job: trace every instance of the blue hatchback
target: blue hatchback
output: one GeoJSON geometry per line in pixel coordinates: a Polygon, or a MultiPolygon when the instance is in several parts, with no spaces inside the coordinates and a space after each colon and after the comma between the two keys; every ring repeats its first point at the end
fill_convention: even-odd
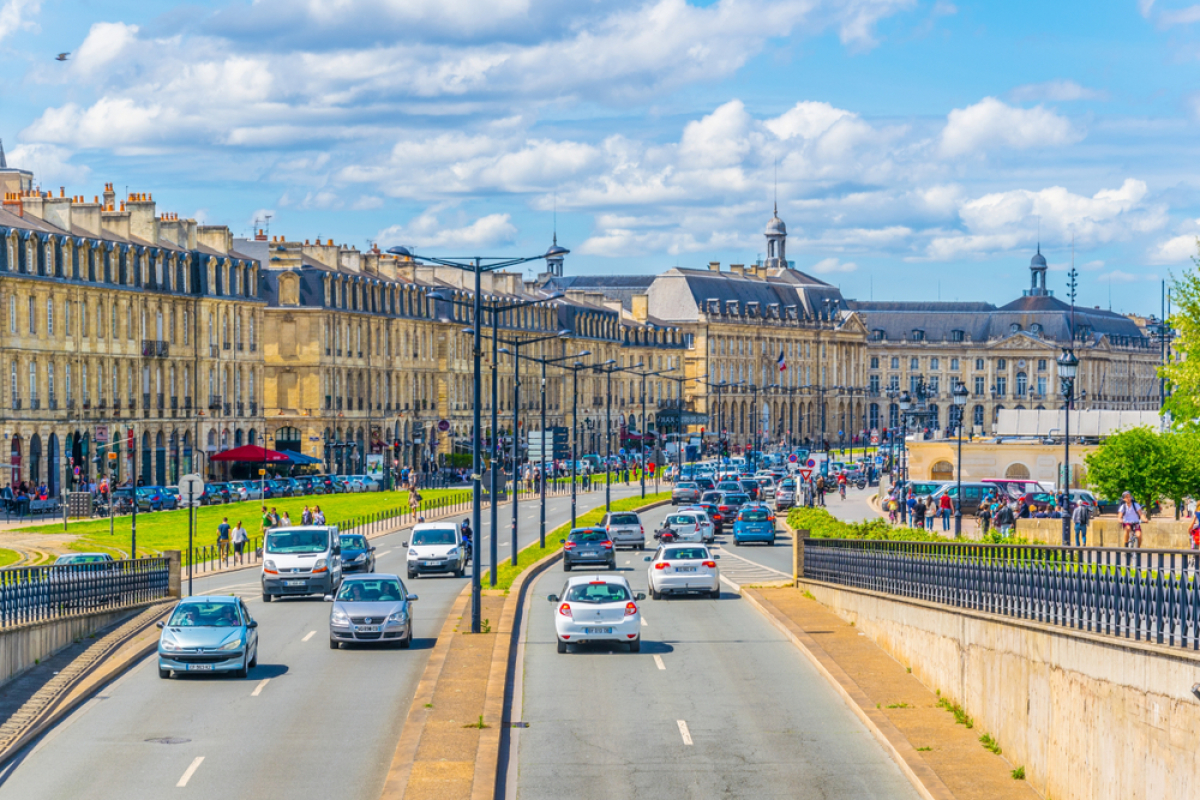
{"type": "Polygon", "coordinates": [[[739,546],[744,543],[757,542],[763,542],[773,546],[775,542],[775,518],[771,510],[764,505],[758,504],[748,504],[740,509],[735,519],[733,527],[733,538],[735,546],[739,546]]]}

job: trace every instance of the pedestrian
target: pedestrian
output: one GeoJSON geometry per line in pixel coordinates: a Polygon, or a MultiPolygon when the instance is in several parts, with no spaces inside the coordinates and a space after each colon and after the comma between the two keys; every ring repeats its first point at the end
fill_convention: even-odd
{"type": "Polygon", "coordinates": [[[825,506],[824,496],[826,484],[824,476],[819,476],[816,480],[816,495],[817,501],[820,506],[825,506]]]}
{"type": "Polygon", "coordinates": [[[291,523],[290,518],[288,514],[285,510],[280,518],[279,523],[280,527],[291,527],[291,523]]]}
{"type": "Polygon", "coordinates": [[[939,500],[939,509],[943,525],[943,531],[946,532],[950,530],[950,518],[953,506],[953,502],[950,497],[948,492],[944,492],[939,500]]]}
{"type": "MultiPolygon", "coordinates": [[[[1193,514],[1191,524],[1189,528],[1190,549],[1200,552],[1200,518],[1193,514]]],[[[1193,568],[1200,571],[1200,553],[1193,556],[1193,568]]]]}
{"type": "Polygon", "coordinates": [[[218,526],[218,535],[217,539],[218,551],[218,558],[223,561],[227,560],[229,553],[230,533],[231,529],[226,516],[218,526]]]}
{"type": "Polygon", "coordinates": [[[408,501],[411,514],[416,514],[421,501],[420,493],[415,488],[410,488],[408,501]]]}
{"type": "Polygon", "coordinates": [[[232,531],[232,538],[235,557],[235,561],[240,564],[245,564],[245,556],[244,552],[245,546],[248,540],[248,535],[240,519],[232,531]]]}
{"type": "Polygon", "coordinates": [[[260,525],[261,529],[261,535],[265,541],[266,534],[273,526],[273,521],[266,506],[263,506],[261,510],[261,521],[260,525]]]}
{"type": "Polygon", "coordinates": [[[313,515],[313,525],[322,525],[326,524],[326,518],[323,512],[318,506],[314,506],[313,515]]]}
{"type": "Polygon", "coordinates": [[[1140,548],[1142,543],[1142,532],[1141,525],[1146,519],[1146,515],[1142,506],[1134,501],[1129,491],[1123,493],[1122,498],[1123,502],[1118,509],[1118,516],[1125,534],[1125,546],[1134,546],[1140,548]],[[1130,544],[1136,536],[1136,545],[1130,544]]]}
{"type": "Polygon", "coordinates": [[[313,522],[313,514],[309,507],[305,505],[302,512],[301,520],[303,525],[311,525],[313,522]]]}
{"type": "Polygon", "coordinates": [[[986,502],[982,502],[979,507],[977,514],[980,524],[983,537],[987,537],[992,517],[992,508],[990,504],[986,502]]]}
{"type": "Polygon", "coordinates": [[[280,515],[278,513],[276,507],[271,507],[270,511],[270,515],[272,523],[272,527],[280,527],[281,523],[280,515]]]}
{"type": "Polygon", "coordinates": [[[935,502],[932,495],[927,495],[925,501],[926,510],[925,517],[926,529],[932,531],[934,525],[934,521],[938,514],[935,502]]]}
{"type": "Polygon", "coordinates": [[[914,494],[909,491],[905,504],[907,508],[908,521],[909,527],[915,527],[915,522],[916,508],[918,504],[914,494]]]}
{"type": "Polygon", "coordinates": [[[1081,501],[1076,506],[1072,514],[1072,520],[1075,532],[1075,543],[1077,547],[1087,546],[1087,530],[1090,519],[1090,506],[1081,501]]]}
{"type": "Polygon", "coordinates": [[[995,513],[994,518],[995,523],[1003,538],[1010,538],[1015,522],[1015,515],[1011,506],[1007,503],[1000,503],[998,509],[995,513]]]}
{"type": "Polygon", "coordinates": [[[925,523],[926,510],[927,510],[926,504],[914,499],[912,501],[912,527],[919,528],[923,528],[925,523]]]}

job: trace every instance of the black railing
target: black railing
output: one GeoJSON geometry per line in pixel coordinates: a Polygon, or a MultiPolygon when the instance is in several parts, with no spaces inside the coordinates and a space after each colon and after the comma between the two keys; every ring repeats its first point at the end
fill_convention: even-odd
{"type": "Polygon", "coordinates": [[[804,548],[804,577],[817,580],[963,608],[1147,642],[1200,649],[1200,590],[1196,572],[1200,555],[1190,551],[959,543],[938,543],[808,539],[804,548]]]}
{"type": "Polygon", "coordinates": [[[152,358],[165,358],[169,357],[169,342],[161,340],[142,340],[142,353],[143,357],[152,358]]]}
{"type": "Polygon", "coordinates": [[[0,628],[49,620],[107,608],[117,608],[164,598],[169,594],[169,559],[159,557],[75,565],[55,565],[0,569],[0,628]]]}

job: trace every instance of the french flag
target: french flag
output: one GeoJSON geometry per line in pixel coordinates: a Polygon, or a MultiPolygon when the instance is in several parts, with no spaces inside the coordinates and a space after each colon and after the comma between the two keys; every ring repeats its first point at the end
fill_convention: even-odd
{"type": "Polygon", "coordinates": [[[785,354],[783,350],[781,350],[777,363],[778,367],[781,372],[787,369],[785,358],[785,354]]]}

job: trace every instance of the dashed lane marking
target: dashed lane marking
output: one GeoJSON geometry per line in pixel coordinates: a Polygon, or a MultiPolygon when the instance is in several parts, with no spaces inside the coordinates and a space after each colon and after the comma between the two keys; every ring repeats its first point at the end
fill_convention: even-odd
{"type": "Polygon", "coordinates": [[[311,631],[302,638],[302,642],[306,642],[310,640],[316,633],[316,631],[311,631]]]}
{"type": "Polygon", "coordinates": [[[252,697],[256,697],[260,695],[262,691],[266,686],[269,683],[270,679],[263,679],[256,687],[253,691],[251,695],[252,697]]]}
{"type": "Polygon", "coordinates": [[[647,623],[645,618],[643,616],[641,619],[640,617],[641,626],[646,627],[644,626],[648,626],[648,623],[647,623]]]}
{"type": "Polygon", "coordinates": [[[693,746],[693,741],[687,725],[686,721],[682,720],[677,720],[677,724],[684,744],[688,746],[693,746]]]}
{"type": "Polygon", "coordinates": [[[661,656],[657,654],[654,654],[653,658],[658,669],[661,670],[666,670],[665,664],[661,656]]]}
{"type": "Polygon", "coordinates": [[[191,763],[177,783],[177,788],[185,788],[189,781],[201,764],[205,759],[205,756],[197,756],[191,763]]]}

